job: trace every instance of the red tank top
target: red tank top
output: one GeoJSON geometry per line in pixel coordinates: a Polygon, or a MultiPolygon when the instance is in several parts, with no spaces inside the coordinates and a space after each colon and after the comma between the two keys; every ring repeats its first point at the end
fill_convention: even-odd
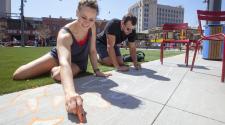
{"type": "Polygon", "coordinates": [[[87,42],[88,37],[88,33],[82,40],[78,41],[77,40],[78,45],[82,46],[83,45],[87,42]]]}

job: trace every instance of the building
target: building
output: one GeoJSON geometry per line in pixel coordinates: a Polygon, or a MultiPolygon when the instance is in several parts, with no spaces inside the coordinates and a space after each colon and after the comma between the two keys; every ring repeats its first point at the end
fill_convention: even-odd
{"type": "Polygon", "coordinates": [[[40,35],[45,38],[52,37],[49,39],[56,40],[58,33],[59,30],[68,23],[73,21],[75,19],[69,18],[71,19],[60,18],[62,17],[58,18],[44,17],[42,19],[42,24],[43,24],[41,28],[38,29],[38,31],[39,35],[40,35]],[[41,35],[42,34],[44,35],[41,35]]]}
{"type": "Polygon", "coordinates": [[[184,8],[180,7],[182,6],[175,7],[164,5],[157,4],[157,0],[141,0],[139,1],[130,7],[129,6],[128,12],[129,12],[136,16],[138,20],[136,27],[137,32],[141,32],[150,28],[154,28],[155,27],[160,26],[165,23],[182,23],[184,20],[184,8]]]}
{"type": "MultiPolygon", "coordinates": [[[[50,41],[56,42],[56,39],[59,31],[61,27],[65,26],[68,23],[73,21],[74,19],[57,18],[45,17],[41,18],[25,17],[24,31],[24,35],[25,43],[25,45],[27,41],[33,41],[36,39],[41,39],[45,41],[47,40],[49,42],[50,41]]],[[[20,19],[4,18],[0,18],[0,42],[8,42],[16,40],[19,41],[21,40],[21,21],[20,19]]],[[[101,32],[104,28],[107,22],[107,20],[96,20],[96,27],[97,33],[101,32]]],[[[52,43],[47,43],[45,44],[49,45],[52,43]]]]}
{"type": "Polygon", "coordinates": [[[182,6],[175,7],[164,5],[157,5],[157,26],[161,26],[165,23],[183,23],[184,21],[184,8],[182,8],[182,6]]]}
{"type": "MultiPolygon", "coordinates": [[[[21,38],[21,31],[20,27],[21,21],[18,19],[4,18],[0,18],[0,40],[3,41],[10,41],[15,40],[13,39],[20,40],[21,38]]],[[[25,23],[25,30],[24,32],[26,41],[27,40],[33,40],[35,37],[35,27],[33,27],[34,22],[36,24],[41,24],[41,22],[39,21],[35,21],[31,20],[33,21],[27,19],[25,23]]]]}
{"type": "Polygon", "coordinates": [[[138,20],[136,27],[137,32],[141,32],[148,29],[150,27],[155,27],[157,23],[157,17],[156,19],[157,15],[156,16],[157,12],[157,0],[140,0],[140,1],[130,7],[129,6],[128,12],[129,12],[136,16],[138,20]]]}
{"type": "Polygon", "coordinates": [[[0,41],[1,41],[7,38],[6,34],[7,26],[7,19],[5,18],[0,18],[0,41]]]}
{"type": "Polygon", "coordinates": [[[0,18],[3,17],[10,17],[11,11],[11,0],[0,0],[0,18]]]}

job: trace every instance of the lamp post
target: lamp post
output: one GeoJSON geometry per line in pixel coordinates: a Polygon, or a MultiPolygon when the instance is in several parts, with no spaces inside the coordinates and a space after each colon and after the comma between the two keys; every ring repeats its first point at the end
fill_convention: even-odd
{"type": "MultiPolygon", "coordinates": [[[[204,40],[202,45],[203,49],[202,52],[203,56],[201,56],[205,59],[215,60],[219,60],[222,59],[222,54],[223,52],[221,51],[223,46],[222,42],[209,40],[204,40]]],[[[224,26],[221,23],[220,25],[220,21],[206,21],[205,29],[204,30],[204,34],[210,35],[215,34],[222,32],[224,31],[222,30],[224,26]]],[[[202,2],[207,3],[207,7],[206,10],[211,11],[221,11],[222,1],[223,0],[205,0],[202,2]]]]}
{"type": "MultiPolygon", "coordinates": [[[[221,11],[222,0],[204,0],[203,3],[207,3],[207,10],[212,11],[221,11]]],[[[213,23],[219,24],[219,22],[217,22],[207,21],[206,24],[215,24],[213,23]]]]}
{"type": "MultiPolygon", "coordinates": [[[[27,2],[27,0],[21,0],[21,5],[20,9],[21,13],[20,12],[21,26],[21,46],[25,47],[23,46],[25,46],[24,41],[25,43],[24,30],[24,22],[25,24],[24,15],[24,2],[27,2]]],[[[63,0],[58,0],[61,1],[63,0]]]]}
{"type": "Polygon", "coordinates": [[[21,0],[21,6],[20,10],[21,10],[20,16],[21,22],[21,46],[24,46],[24,0],[21,0]]]}

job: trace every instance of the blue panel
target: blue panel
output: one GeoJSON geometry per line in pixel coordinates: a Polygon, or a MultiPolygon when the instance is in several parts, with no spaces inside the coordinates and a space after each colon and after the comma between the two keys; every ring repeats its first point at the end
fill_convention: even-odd
{"type": "MultiPolygon", "coordinates": [[[[210,55],[210,51],[209,53],[210,49],[210,46],[211,48],[210,43],[208,40],[204,40],[203,43],[203,48],[202,55],[203,53],[202,57],[205,59],[210,59],[210,56],[209,58],[210,55]]],[[[210,27],[221,25],[220,26],[223,24],[209,24],[211,25],[206,25],[205,27],[204,34],[206,35],[210,35],[211,33],[210,29],[212,29],[210,27]]],[[[221,54],[223,50],[223,45],[222,45],[219,51],[220,51],[221,56],[223,55],[221,54]]],[[[222,30],[224,34],[225,32],[225,25],[223,25],[223,30],[222,30]]]]}
{"type": "MultiPolygon", "coordinates": [[[[209,57],[209,41],[208,40],[204,40],[203,43],[203,48],[202,52],[203,56],[204,59],[208,59],[209,57]]],[[[209,35],[210,33],[210,27],[207,25],[205,26],[204,35],[209,35]]]]}

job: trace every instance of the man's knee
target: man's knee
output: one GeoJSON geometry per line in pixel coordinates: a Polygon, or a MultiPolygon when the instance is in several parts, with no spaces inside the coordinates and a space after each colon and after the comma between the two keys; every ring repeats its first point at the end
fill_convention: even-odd
{"type": "Polygon", "coordinates": [[[102,61],[103,66],[104,65],[111,66],[113,65],[112,62],[108,61],[102,61]]]}
{"type": "MultiPolygon", "coordinates": [[[[113,64],[110,58],[108,57],[105,58],[98,61],[101,62],[99,63],[109,66],[113,66],[113,64]]],[[[124,65],[124,61],[123,61],[122,57],[117,57],[117,61],[119,65],[124,65]]]]}
{"type": "Polygon", "coordinates": [[[101,63],[108,66],[112,66],[113,65],[111,59],[109,57],[105,57],[107,58],[101,59],[101,63]]]}
{"type": "Polygon", "coordinates": [[[124,65],[124,62],[121,56],[118,56],[117,59],[119,65],[124,65]]]}

